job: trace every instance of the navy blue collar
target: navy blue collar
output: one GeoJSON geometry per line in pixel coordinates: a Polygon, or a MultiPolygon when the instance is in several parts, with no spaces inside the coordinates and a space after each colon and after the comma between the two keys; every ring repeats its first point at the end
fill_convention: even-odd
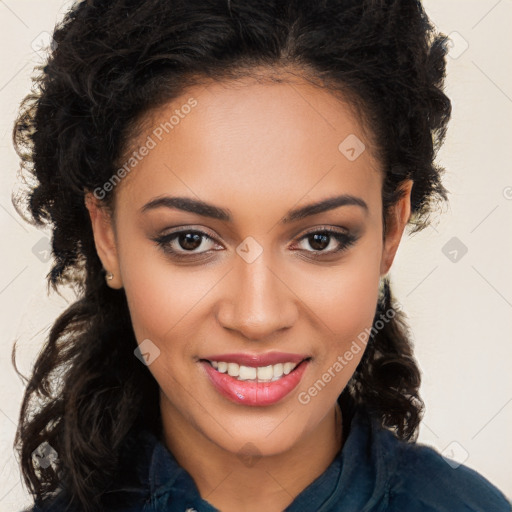
{"type": "MultiPolygon", "coordinates": [[[[349,432],[342,449],[323,473],[301,492],[287,508],[285,512],[319,512],[363,510],[377,500],[382,500],[386,485],[386,468],[381,467],[383,458],[377,451],[382,449],[382,443],[376,443],[374,437],[383,435],[393,437],[391,433],[383,429],[363,411],[357,411],[351,422],[349,432]]],[[[144,461],[138,460],[137,467],[139,480],[145,490],[145,506],[152,512],[185,512],[189,509],[199,512],[218,512],[218,510],[201,497],[194,481],[188,472],[179,465],[173,455],[158,437],[150,431],[142,431],[139,436],[138,450],[144,457],[144,461]]]]}

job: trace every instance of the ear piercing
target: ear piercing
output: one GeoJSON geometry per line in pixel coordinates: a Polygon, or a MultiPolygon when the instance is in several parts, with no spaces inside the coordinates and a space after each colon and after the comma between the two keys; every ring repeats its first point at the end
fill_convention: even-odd
{"type": "Polygon", "coordinates": [[[106,276],[105,277],[107,281],[111,281],[112,280],[114,276],[112,272],[107,272],[106,276]]]}
{"type": "Polygon", "coordinates": [[[379,283],[378,295],[378,298],[379,302],[383,302],[385,299],[385,290],[384,292],[385,284],[385,277],[384,279],[381,275],[379,283]]]}

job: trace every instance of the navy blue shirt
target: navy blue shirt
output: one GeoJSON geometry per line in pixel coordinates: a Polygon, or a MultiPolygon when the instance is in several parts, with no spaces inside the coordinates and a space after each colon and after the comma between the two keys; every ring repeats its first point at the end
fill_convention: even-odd
{"type": "MultiPolygon", "coordinates": [[[[500,491],[481,475],[466,466],[451,464],[434,449],[420,444],[401,441],[365,413],[358,411],[353,418],[343,447],[325,471],[299,494],[284,512],[511,512],[511,505],[500,491]]],[[[216,508],[201,497],[193,479],[178,463],[166,446],[150,431],[142,431],[138,438],[132,461],[125,463],[134,469],[131,481],[125,483],[121,491],[110,493],[106,510],[114,512],[219,512],[216,508]]],[[[64,512],[62,497],[51,507],[33,508],[33,512],[64,512]]]]}

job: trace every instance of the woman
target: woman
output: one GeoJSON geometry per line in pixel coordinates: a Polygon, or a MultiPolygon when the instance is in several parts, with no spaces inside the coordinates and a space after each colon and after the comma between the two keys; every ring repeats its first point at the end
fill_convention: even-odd
{"type": "Polygon", "coordinates": [[[447,198],[434,157],[443,140],[451,106],[443,90],[446,38],[434,32],[420,4],[414,1],[179,1],[92,0],[76,3],[55,32],[52,54],[37,80],[38,88],[25,101],[13,134],[26,170],[37,180],[28,194],[28,209],[36,223],[52,222],[54,264],[48,278],[54,287],[68,282],[77,287],[80,299],[57,319],[27,385],[16,439],[25,480],[35,499],[34,511],[262,511],[356,511],[511,510],[503,494],[482,476],[462,465],[454,469],[434,450],[414,443],[424,407],[419,395],[420,378],[400,304],[392,298],[388,275],[406,224],[416,231],[426,226],[434,204],[447,198]]]}

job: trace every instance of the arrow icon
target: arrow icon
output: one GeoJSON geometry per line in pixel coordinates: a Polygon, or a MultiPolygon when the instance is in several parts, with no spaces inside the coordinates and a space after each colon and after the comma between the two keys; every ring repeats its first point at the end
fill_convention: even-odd
{"type": "Polygon", "coordinates": [[[366,149],[365,145],[361,139],[354,134],[350,134],[339,144],[338,148],[341,153],[350,161],[355,161],[366,149]]]}
{"type": "Polygon", "coordinates": [[[43,236],[32,248],[32,252],[39,260],[43,262],[47,262],[50,258],[51,254],[50,240],[47,236],[43,236]]]}
{"type": "Polygon", "coordinates": [[[251,263],[262,253],[263,249],[254,238],[249,236],[245,239],[237,246],[236,251],[247,263],[251,263]]]}
{"type": "Polygon", "coordinates": [[[452,258],[453,262],[454,261],[457,259],[458,255],[458,251],[456,249],[449,251],[449,253],[448,253],[452,258]]]}
{"type": "Polygon", "coordinates": [[[442,248],[443,254],[453,263],[457,263],[465,256],[468,251],[468,247],[457,237],[452,237],[442,248]]]}
{"type": "Polygon", "coordinates": [[[144,365],[149,366],[160,354],[160,350],[150,339],[146,339],[141,342],[139,346],[135,348],[134,354],[144,365]]]}

